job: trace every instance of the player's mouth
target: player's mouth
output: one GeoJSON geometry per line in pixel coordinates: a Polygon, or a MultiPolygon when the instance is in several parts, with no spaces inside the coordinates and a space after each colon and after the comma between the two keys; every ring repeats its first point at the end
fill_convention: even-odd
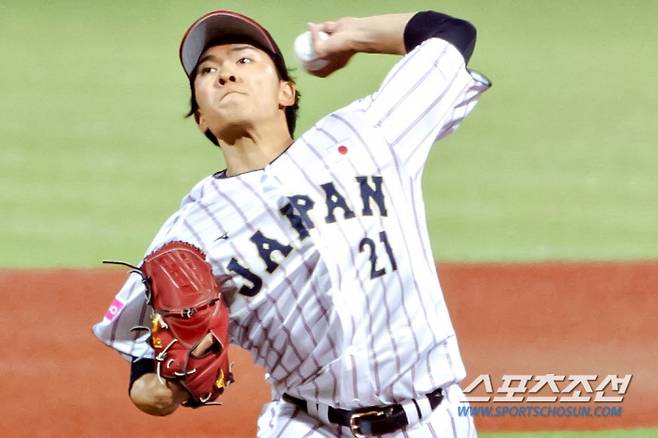
{"type": "Polygon", "coordinates": [[[224,99],[228,96],[239,94],[242,95],[246,94],[239,91],[234,90],[230,90],[223,94],[219,99],[219,101],[225,100],[224,99]]]}

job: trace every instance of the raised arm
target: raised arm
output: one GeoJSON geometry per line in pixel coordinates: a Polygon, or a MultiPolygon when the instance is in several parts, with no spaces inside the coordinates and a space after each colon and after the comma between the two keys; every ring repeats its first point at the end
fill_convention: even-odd
{"type": "Polygon", "coordinates": [[[473,52],[476,34],[475,27],[468,22],[435,11],[426,11],[414,13],[390,14],[359,18],[347,17],[310,25],[311,31],[316,52],[319,56],[329,60],[329,64],[324,68],[312,73],[318,76],[324,77],[345,66],[351,57],[356,53],[405,54],[427,39],[433,37],[441,38],[453,44],[467,61],[473,52]],[[330,37],[324,40],[319,37],[319,32],[326,32],[330,37]]]}

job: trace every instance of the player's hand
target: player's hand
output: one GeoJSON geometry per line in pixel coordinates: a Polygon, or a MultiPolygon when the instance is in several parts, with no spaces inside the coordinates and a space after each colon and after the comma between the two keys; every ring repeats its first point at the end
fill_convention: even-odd
{"type": "Polygon", "coordinates": [[[325,77],[345,66],[356,51],[353,46],[354,34],[356,27],[356,18],[347,17],[334,21],[330,21],[319,23],[308,23],[314,49],[318,57],[327,60],[328,64],[322,68],[311,72],[314,76],[325,77]],[[330,36],[326,39],[320,38],[319,33],[324,32],[330,36]]]}
{"type": "Polygon", "coordinates": [[[162,382],[155,373],[148,373],[143,375],[133,383],[130,393],[130,398],[137,408],[148,414],[158,416],[164,416],[173,413],[181,403],[189,398],[189,393],[181,386],[174,382],[165,380],[162,382]]]}
{"type": "Polygon", "coordinates": [[[314,49],[319,58],[327,60],[328,64],[323,68],[309,72],[317,76],[324,77],[345,66],[353,55],[358,52],[402,55],[406,53],[404,42],[404,33],[406,25],[415,13],[400,13],[358,18],[350,17],[341,18],[335,21],[328,21],[309,25],[314,49]],[[329,38],[323,39],[319,36],[320,31],[328,34],[329,38]]]}

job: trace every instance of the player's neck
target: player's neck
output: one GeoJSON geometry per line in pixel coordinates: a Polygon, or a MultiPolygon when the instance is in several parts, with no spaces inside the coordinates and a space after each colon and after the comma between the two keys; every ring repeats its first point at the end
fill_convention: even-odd
{"type": "Polygon", "coordinates": [[[263,169],[268,164],[278,157],[293,141],[286,127],[282,129],[281,125],[277,125],[269,127],[260,125],[260,129],[248,129],[238,135],[236,135],[229,139],[220,139],[221,149],[223,153],[227,168],[226,175],[231,176],[255,170],[263,169]]]}

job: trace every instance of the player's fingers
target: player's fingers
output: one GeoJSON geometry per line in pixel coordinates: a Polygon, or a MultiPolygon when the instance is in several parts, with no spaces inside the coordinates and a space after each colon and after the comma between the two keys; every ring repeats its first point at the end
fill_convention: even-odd
{"type": "Polygon", "coordinates": [[[219,342],[217,340],[212,334],[208,333],[199,343],[192,351],[192,356],[198,358],[203,357],[213,348],[214,344],[219,342]]]}
{"type": "Polygon", "coordinates": [[[319,31],[316,24],[312,22],[308,23],[310,34],[311,32],[311,40],[314,47],[319,38],[319,31]]]}
{"type": "Polygon", "coordinates": [[[320,34],[321,31],[318,24],[313,23],[309,23],[309,27],[311,34],[311,42],[313,50],[318,57],[324,57],[327,53],[326,39],[321,37],[320,34]]]}
{"type": "Polygon", "coordinates": [[[330,34],[336,31],[336,29],[337,25],[335,21],[325,21],[327,22],[320,23],[320,28],[319,30],[327,33],[330,34]]]}
{"type": "Polygon", "coordinates": [[[309,28],[311,31],[312,27],[316,28],[318,32],[324,32],[330,34],[336,31],[337,25],[338,24],[334,21],[326,21],[317,23],[313,22],[308,22],[309,28]]]}

